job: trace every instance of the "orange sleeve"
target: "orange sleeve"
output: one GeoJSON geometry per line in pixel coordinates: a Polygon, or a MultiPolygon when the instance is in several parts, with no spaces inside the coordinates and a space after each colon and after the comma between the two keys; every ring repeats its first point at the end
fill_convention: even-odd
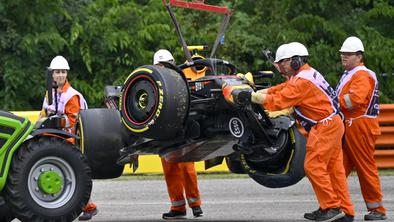
{"type": "Polygon", "coordinates": [[[268,88],[268,93],[271,94],[275,93],[281,90],[286,86],[286,82],[282,83],[278,85],[268,88]]]}
{"type": "Polygon", "coordinates": [[[279,85],[282,89],[274,94],[269,92],[266,98],[263,103],[263,105],[267,110],[272,111],[280,110],[291,107],[295,106],[301,102],[305,98],[306,94],[304,89],[308,89],[308,80],[298,79],[294,79],[283,83],[285,85],[279,85]]]}
{"type": "Polygon", "coordinates": [[[65,113],[67,116],[69,120],[70,126],[70,128],[74,127],[74,126],[76,123],[79,111],[80,111],[80,104],[79,97],[80,96],[76,95],[69,100],[65,106],[65,113]]]}
{"type": "Polygon", "coordinates": [[[349,97],[352,104],[352,109],[358,108],[359,107],[363,105],[368,105],[369,101],[370,96],[372,95],[372,91],[374,86],[374,81],[371,77],[367,71],[359,71],[356,75],[354,75],[353,80],[351,80],[349,88],[344,92],[342,92],[339,98],[340,106],[344,108],[349,109],[349,108],[346,104],[345,99],[345,95],[349,93],[349,97]]]}

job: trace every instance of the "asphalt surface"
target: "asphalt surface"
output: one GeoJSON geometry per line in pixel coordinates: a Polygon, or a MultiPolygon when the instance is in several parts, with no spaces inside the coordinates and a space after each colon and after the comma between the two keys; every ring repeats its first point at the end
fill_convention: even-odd
{"type": "MultiPolygon", "coordinates": [[[[204,214],[202,218],[193,219],[191,210],[188,208],[188,220],[175,220],[178,221],[235,221],[239,222],[248,221],[273,222],[294,222],[309,221],[303,218],[303,214],[317,209],[318,205],[309,181],[305,178],[295,185],[286,188],[274,189],[266,188],[258,184],[251,179],[199,179],[199,184],[204,214]]],[[[121,177],[120,179],[106,180],[95,180],[91,199],[98,205],[99,213],[90,222],[123,222],[146,221],[166,221],[161,219],[161,215],[169,210],[169,202],[164,180],[137,180],[121,177]]],[[[394,222],[394,176],[380,176],[384,195],[384,205],[387,210],[387,222],[394,222]]],[[[366,212],[365,204],[361,195],[357,177],[352,175],[348,180],[351,196],[356,208],[356,214],[355,221],[364,221],[363,217],[366,212]]],[[[13,222],[19,222],[16,218],[13,222]]]]}
{"type": "MultiPolygon", "coordinates": [[[[304,212],[316,210],[318,206],[309,181],[305,178],[297,184],[287,188],[275,189],[266,188],[258,184],[251,179],[203,179],[199,181],[204,217],[193,220],[191,210],[188,209],[188,221],[252,221],[271,222],[306,221],[303,217],[304,212]]],[[[99,213],[90,221],[115,221],[119,222],[140,221],[162,221],[161,214],[169,210],[169,201],[164,180],[138,180],[117,179],[113,180],[95,180],[91,199],[98,205],[99,213]]],[[[394,176],[382,176],[381,181],[384,194],[384,204],[387,209],[388,222],[394,222],[394,176]]],[[[351,175],[349,182],[351,196],[356,208],[356,214],[355,221],[363,221],[363,215],[367,212],[361,195],[357,177],[351,175]]]]}

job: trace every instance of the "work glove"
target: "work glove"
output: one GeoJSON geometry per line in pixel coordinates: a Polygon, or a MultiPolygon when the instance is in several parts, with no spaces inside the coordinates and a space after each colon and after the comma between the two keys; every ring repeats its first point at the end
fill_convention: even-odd
{"type": "Polygon", "coordinates": [[[269,118],[276,118],[280,116],[287,116],[291,115],[294,111],[293,107],[277,111],[267,111],[266,109],[266,112],[269,118]]]}
{"type": "Polygon", "coordinates": [[[263,104],[265,100],[267,95],[266,93],[258,92],[253,92],[251,95],[251,101],[254,103],[262,105],[263,104]]]}
{"type": "Polygon", "coordinates": [[[248,72],[246,74],[240,73],[236,74],[236,76],[242,79],[247,81],[249,83],[253,85],[254,83],[254,79],[252,73],[248,72]]]}
{"type": "Polygon", "coordinates": [[[257,90],[256,93],[268,94],[268,88],[265,89],[257,90]]]}
{"type": "Polygon", "coordinates": [[[222,89],[223,95],[226,101],[232,104],[239,105],[246,105],[251,103],[251,95],[253,91],[253,89],[248,85],[239,85],[235,86],[224,84],[223,83],[222,89]]]}

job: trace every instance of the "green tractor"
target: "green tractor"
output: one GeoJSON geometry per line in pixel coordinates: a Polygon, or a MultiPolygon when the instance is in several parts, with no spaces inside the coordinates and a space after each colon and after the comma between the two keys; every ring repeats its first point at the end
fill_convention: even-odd
{"type": "MultiPolygon", "coordinates": [[[[76,146],[66,140],[77,136],[62,130],[63,116],[53,115],[34,125],[26,118],[20,117],[5,111],[0,111],[0,221],[12,221],[15,217],[22,221],[71,221],[78,217],[90,197],[92,186],[91,171],[84,156],[76,146]]],[[[52,72],[47,73],[47,91],[52,92],[52,72]]],[[[48,92],[49,105],[53,101],[52,96],[48,92]]]]}

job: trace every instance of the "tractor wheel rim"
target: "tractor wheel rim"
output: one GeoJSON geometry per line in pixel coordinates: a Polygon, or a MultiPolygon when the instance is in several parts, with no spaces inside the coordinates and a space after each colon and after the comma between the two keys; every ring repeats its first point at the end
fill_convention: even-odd
{"type": "Polygon", "coordinates": [[[52,209],[61,207],[68,203],[74,194],[76,189],[76,177],[75,173],[73,169],[67,161],[58,157],[53,156],[49,156],[41,159],[34,164],[30,170],[28,180],[28,190],[30,195],[35,202],[39,205],[43,207],[52,209]],[[55,187],[49,188],[49,185],[45,185],[42,180],[49,175],[52,181],[57,181],[51,184],[59,183],[55,187]]]}
{"type": "Polygon", "coordinates": [[[38,181],[38,186],[40,190],[47,194],[55,194],[60,192],[62,188],[63,181],[61,175],[60,176],[58,172],[53,171],[53,168],[50,168],[49,171],[46,171],[39,176],[38,181]]]}

